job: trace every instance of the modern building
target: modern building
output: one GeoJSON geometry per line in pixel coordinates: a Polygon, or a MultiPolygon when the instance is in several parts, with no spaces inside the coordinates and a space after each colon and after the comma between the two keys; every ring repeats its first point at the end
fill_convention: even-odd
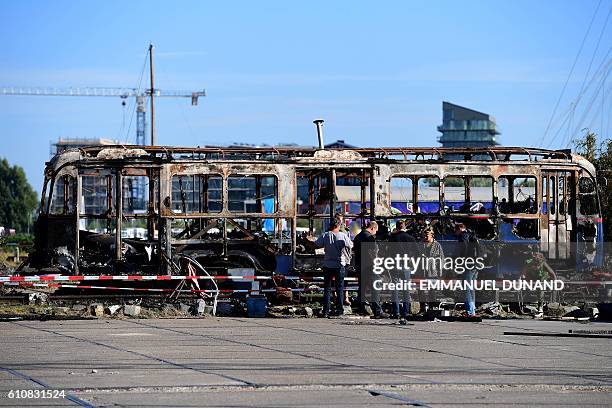
{"type": "Polygon", "coordinates": [[[497,130],[495,118],[491,115],[443,101],[443,123],[436,129],[443,134],[438,138],[438,142],[444,147],[490,147],[500,145],[496,137],[501,133],[497,130]]]}
{"type": "Polygon", "coordinates": [[[356,146],[346,143],[345,140],[337,140],[337,141],[327,144],[323,147],[328,148],[336,148],[347,149],[356,148],[356,146]]]}

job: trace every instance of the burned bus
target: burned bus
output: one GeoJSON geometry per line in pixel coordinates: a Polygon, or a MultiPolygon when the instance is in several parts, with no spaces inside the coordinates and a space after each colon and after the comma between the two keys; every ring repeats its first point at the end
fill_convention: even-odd
{"type": "Polygon", "coordinates": [[[186,256],[221,275],[231,268],[250,268],[261,274],[309,273],[319,268],[320,256],[308,237],[320,234],[336,214],[342,213],[349,232],[357,231],[370,220],[377,220],[382,227],[379,233],[382,241],[398,219],[407,220],[414,229],[422,225],[434,225],[438,241],[452,239],[452,225],[462,222],[483,240],[502,243],[522,242],[536,245],[558,270],[582,270],[602,263],[603,231],[595,169],[591,163],[570,151],[507,147],[481,148],[368,148],[340,149],[290,148],[193,148],[126,146],[95,146],[60,152],[47,163],[36,232],[35,249],[22,270],[36,273],[91,274],[176,274],[177,257],[186,256]]]}

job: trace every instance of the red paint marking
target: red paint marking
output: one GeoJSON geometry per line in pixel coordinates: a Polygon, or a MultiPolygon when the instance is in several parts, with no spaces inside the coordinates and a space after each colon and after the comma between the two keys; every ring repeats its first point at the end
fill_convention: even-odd
{"type": "Polygon", "coordinates": [[[578,221],[582,222],[593,221],[591,222],[601,223],[603,222],[603,218],[596,218],[584,217],[580,217],[579,216],[578,221]]]}

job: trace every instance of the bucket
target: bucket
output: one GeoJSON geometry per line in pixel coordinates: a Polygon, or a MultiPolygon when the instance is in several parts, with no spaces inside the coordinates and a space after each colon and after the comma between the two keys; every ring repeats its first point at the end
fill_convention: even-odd
{"type": "Polygon", "coordinates": [[[247,313],[248,317],[259,318],[265,317],[267,313],[267,300],[265,295],[252,295],[247,298],[247,313]]]}
{"type": "Polygon", "coordinates": [[[276,273],[285,274],[289,272],[292,268],[293,266],[293,260],[292,256],[286,255],[276,255],[276,267],[275,271],[276,273]]]}

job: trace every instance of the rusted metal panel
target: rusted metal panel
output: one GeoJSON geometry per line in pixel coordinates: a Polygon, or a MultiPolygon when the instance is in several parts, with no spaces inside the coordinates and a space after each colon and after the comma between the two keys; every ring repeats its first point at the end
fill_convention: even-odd
{"type": "MultiPolygon", "coordinates": [[[[199,250],[209,244],[206,235],[212,225],[217,226],[222,244],[219,256],[227,256],[231,245],[243,242],[259,245],[248,228],[243,231],[249,239],[228,239],[228,224],[243,229],[236,220],[245,220],[247,227],[264,219],[273,219],[275,237],[268,236],[268,240],[278,242],[277,253],[286,253],[282,242],[287,241],[295,261],[298,237],[297,230],[298,220],[308,219],[308,230],[312,232],[315,224],[322,226],[321,220],[334,216],[337,198],[336,177],[351,177],[359,180],[357,201],[360,209],[358,214],[344,214],[356,218],[407,218],[423,214],[397,214],[392,205],[391,177],[436,176],[440,181],[439,203],[441,211],[437,214],[426,214],[430,218],[466,217],[470,214],[443,214],[445,179],[449,177],[465,177],[465,200],[470,200],[475,192],[469,177],[491,176],[492,180],[491,193],[494,198],[499,196],[498,179],[503,176],[536,177],[537,214],[499,214],[495,211],[477,216],[482,219],[523,220],[541,220],[542,194],[541,175],[544,170],[574,172],[577,180],[580,171],[594,175],[594,167],[587,161],[569,152],[515,147],[475,148],[456,149],[399,147],[346,149],[278,148],[247,148],[241,147],[219,148],[144,147],[140,146],[96,146],[61,153],[54,157],[46,166],[42,213],[56,224],[69,223],[71,229],[76,227],[74,242],[76,266],[82,261],[79,251],[86,244],[80,240],[79,227],[83,221],[108,220],[106,231],[98,234],[105,240],[114,221],[114,260],[124,260],[123,248],[140,244],[154,246],[160,271],[170,272],[169,261],[175,253],[192,248],[199,250]],[[213,213],[205,206],[196,213],[172,212],[172,180],[175,175],[221,176],[221,211],[213,213]],[[275,212],[229,212],[228,177],[275,176],[276,180],[275,212]],[[81,212],[83,196],[80,174],[107,174],[107,212],[103,214],[86,214],[81,212]],[[122,178],[130,176],[147,176],[149,183],[149,201],[143,214],[124,213],[122,178]],[[56,181],[66,175],[78,180],[74,215],[52,215],[49,210],[56,181]],[[330,177],[328,202],[331,211],[320,215],[316,211],[314,175],[330,177]],[[146,237],[141,240],[121,238],[123,223],[146,218],[146,237]],[[297,214],[297,174],[308,176],[308,214],[297,214]],[[178,222],[185,227],[184,237],[173,238],[172,226],[178,222]],[[283,236],[286,221],[288,230],[283,236]]],[[[261,208],[261,179],[257,178],[256,208],[261,208]]],[[[412,183],[412,197],[418,201],[418,183],[412,183]]],[[[207,203],[208,189],[203,189],[203,200],[207,203]]],[[[53,242],[46,242],[47,248],[53,248],[53,242]]],[[[262,247],[271,248],[266,242],[262,247]]]]}

